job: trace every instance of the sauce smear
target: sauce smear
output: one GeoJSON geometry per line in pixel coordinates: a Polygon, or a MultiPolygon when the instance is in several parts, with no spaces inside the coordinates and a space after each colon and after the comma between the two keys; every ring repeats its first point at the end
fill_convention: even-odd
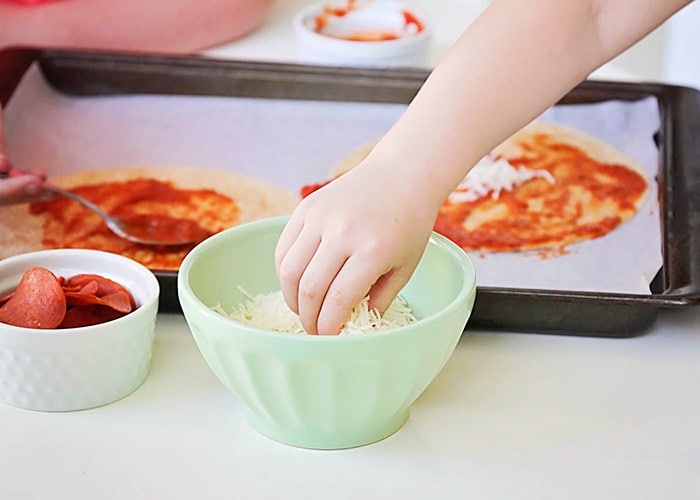
{"type": "Polygon", "coordinates": [[[521,157],[507,159],[512,164],[535,170],[542,169],[548,171],[556,181],[553,185],[543,178],[530,179],[511,191],[504,191],[495,199],[488,193],[477,200],[452,203],[448,199],[441,208],[434,229],[467,250],[499,251],[512,251],[560,246],[576,241],[598,238],[608,233],[634,215],[647,190],[647,181],[643,175],[629,167],[597,161],[575,146],[560,142],[546,134],[538,134],[532,142],[520,145],[524,152],[521,157]]]}
{"type": "Polygon", "coordinates": [[[119,218],[121,219],[130,234],[141,239],[156,241],[164,245],[176,245],[183,241],[201,241],[211,235],[211,231],[202,228],[196,221],[189,219],[183,219],[175,218],[165,214],[130,214],[119,218]]]}
{"type": "Polygon", "coordinates": [[[175,234],[200,235],[199,241],[187,245],[173,246],[151,246],[134,243],[114,235],[98,216],[78,203],[62,197],[31,203],[29,208],[31,213],[43,216],[43,233],[42,244],[47,248],[90,248],[113,252],[129,257],[154,270],[177,270],[187,252],[198,242],[215,233],[240,222],[240,208],[234,200],[211,189],[181,189],[168,182],[150,178],[138,178],[133,180],[96,183],[71,187],[71,190],[98,205],[111,215],[138,223],[146,223],[142,229],[146,236],[170,237],[175,234]]]}

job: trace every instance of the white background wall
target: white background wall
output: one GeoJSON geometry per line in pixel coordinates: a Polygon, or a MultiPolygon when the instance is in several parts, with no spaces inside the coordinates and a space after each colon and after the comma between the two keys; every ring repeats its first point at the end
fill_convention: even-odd
{"type": "Polygon", "coordinates": [[[672,83],[700,88],[700,2],[693,2],[678,13],[657,30],[613,61],[616,66],[646,80],[662,80],[672,83]]]}
{"type": "Polygon", "coordinates": [[[663,68],[664,76],[668,79],[678,83],[693,86],[700,88],[700,2],[695,1],[668,22],[665,40],[665,58],[663,68]]]}

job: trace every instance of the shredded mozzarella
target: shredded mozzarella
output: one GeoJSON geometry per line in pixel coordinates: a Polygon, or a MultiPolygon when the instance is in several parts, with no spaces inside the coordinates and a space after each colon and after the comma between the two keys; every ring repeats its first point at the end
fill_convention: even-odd
{"type": "Polygon", "coordinates": [[[449,195],[448,200],[454,203],[474,201],[485,196],[490,192],[493,199],[498,199],[502,191],[512,191],[514,187],[534,178],[542,178],[555,185],[555,180],[549,171],[542,169],[533,170],[522,166],[514,167],[506,158],[497,158],[487,155],[478,162],[464,178],[453,192],[449,195]]]}
{"type": "MultiPolygon", "coordinates": [[[[217,312],[237,321],[263,329],[283,333],[306,334],[299,318],[286,304],[280,291],[251,296],[246,290],[240,290],[250,299],[228,314],[220,304],[215,305],[212,309],[217,312]]],[[[397,296],[382,316],[375,310],[369,308],[369,297],[365,297],[359,304],[354,307],[348,320],[341,328],[340,335],[358,335],[405,326],[417,320],[403,296],[397,296]]]]}

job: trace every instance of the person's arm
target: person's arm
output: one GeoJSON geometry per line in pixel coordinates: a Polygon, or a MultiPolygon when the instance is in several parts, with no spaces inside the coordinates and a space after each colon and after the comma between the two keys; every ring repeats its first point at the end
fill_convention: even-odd
{"type": "Polygon", "coordinates": [[[250,32],[260,24],[269,10],[272,0],[60,0],[29,6],[0,1],[0,48],[21,45],[25,46],[100,49],[170,53],[190,53],[238,38],[250,32]]]}
{"type": "Polygon", "coordinates": [[[632,45],[685,5],[690,0],[497,0],[468,28],[435,69],[406,111],[361,164],[303,200],[292,215],[277,245],[276,262],[285,301],[299,316],[308,333],[337,333],[354,305],[369,293],[371,306],[383,311],[409,279],[420,258],[441,203],[475,163],[490,150],[559,99],[595,69],[632,45]]]}

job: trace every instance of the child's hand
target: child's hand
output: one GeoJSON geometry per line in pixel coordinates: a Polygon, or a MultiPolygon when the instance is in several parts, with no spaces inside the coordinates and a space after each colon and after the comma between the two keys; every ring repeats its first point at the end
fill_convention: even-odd
{"type": "Polygon", "coordinates": [[[369,293],[370,307],[384,311],[411,276],[421,257],[433,226],[437,211],[421,205],[420,196],[416,196],[410,183],[372,166],[370,162],[365,162],[305,198],[293,213],[278,242],[275,258],[283,295],[290,308],[299,314],[302,324],[307,332],[313,334],[336,334],[348,318],[353,307],[369,293]]]}
{"type": "Polygon", "coordinates": [[[45,179],[43,175],[16,170],[11,167],[5,155],[0,152],[0,205],[6,205],[26,202],[38,198],[42,192],[45,179]]]}

